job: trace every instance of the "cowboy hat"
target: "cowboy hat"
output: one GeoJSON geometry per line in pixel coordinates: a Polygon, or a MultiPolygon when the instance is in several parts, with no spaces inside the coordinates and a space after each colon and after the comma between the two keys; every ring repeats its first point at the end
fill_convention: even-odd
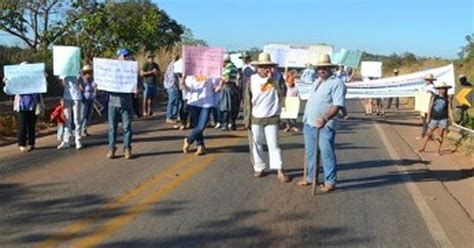
{"type": "Polygon", "coordinates": [[[434,87],[437,89],[441,89],[443,88],[448,89],[453,87],[451,86],[446,84],[446,82],[441,82],[434,87]]]}
{"type": "Polygon", "coordinates": [[[429,73],[430,74],[426,74],[424,77],[424,80],[429,81],[435,81],[438,79],[434,78],[433,74],[429,73]]]}
{"type": "Polygon", "coordinates": [[[332,63],[329,55],[327,54],[321,54],[319,57],[317,63],[313,66],[320,67],[337,67],[338,65],[332,63]]]}
{"type": "Polygon", "coordinates": [[[254,66],[258,67],[261,66],[277,66],[278,64],[271,61],[271,59],[270,54],[266,53],[263,52],[258,55],[258,59],[257,60],[252,62],[251,65],[254,66]]]}
{"type": "Polygon", "coordinates": [[[93,69],[91,65],[85,65],[82,67],[82,71],[84,72],[88,71],[92,71],[93,69]]]}

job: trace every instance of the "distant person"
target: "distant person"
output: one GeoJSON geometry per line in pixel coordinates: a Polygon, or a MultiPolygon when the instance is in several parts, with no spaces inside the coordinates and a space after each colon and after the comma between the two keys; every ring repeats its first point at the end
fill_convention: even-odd
{"type": "Polygon", "coordinates": [[[302,80],[308,83],[312,83],[316,80],[317,76],[317,73],[314,67],[310,64],[306,64],[306,68],[304,69],[300,78],[302,80]]]}
{"type": "MultiPolygon", "coordinates": [[[[35,149],[36,137],[36,125],[37,115],[41,115],[41,109],[45,110],[44,109],[41,96],[40,94],[16,94],[14,98],[13,110],[17,113],[17,141],[18,147],[21,152],[27,152],[35,149]]],[[[3,78],[3,82],[5,83],[4,92],[7,93],[6,90],[8,82],[8,78],[3,78]]],[[[26,62],[22,62],[21,65],[28,63],[26,62]]]]}
{"type": "MultiPolygon", "coordinates": [[[[395,101],[395,106],[398,111],[399,109],[399,97],[390,97],[389,99],[388,97],[387,109],[391,109],[392,103],[394,99],[395,101]]],[[[397,76],[399,75],[399,71],[398,69],[394,69],[393,72],[393,76],[397,76]]]]}
{"type": "Polygon", "coordinates": [[[217,89],[220,83],[220,79],[214,78],[208,78],[201,76],[198,77],[194,76],[185,76],[180,86],[185,92],[188,98],[187,103],[191,122],[193,126],[193,130],[184,140],[182,149],[184,153],[188,153],[191,145],[195,142],[197,143],[197,148],[195,154],[199,156],[206,154],[204,131],[208,124],[211,108],[216,105],[216,99],[217,89]]]}
{"type": "Polygon", "coordinates": [[[270,168],[272,170],[277,170],[277,181],[284,183],[289,182],[289,178],[284,173],[282,155],[278,142],[279,122],[279,118],[284,98],[284,94],[280,81],[280,77],[274,70],[278,64],[272,62],[269,53],[260,53],[257,61],[252,62],[252,66],[257,67],[257,73],[251,76],[250,82],[245,92],[244,119],[245,127],[251,131],[251,141],[250,146],[254,164],[254,176],[258,178],[265,176],[266,164],[264,158],[264,151],[263,146],[266,142],[268,148],[270,168]]]}
{"type": "Polygon", "coordinates": [[[337,70],[335,75],[345,83],[348,82],[348,75],[346,71],[345,72],[345,67],[342,65],[340,65],[337,70]]]}
{"type": "Polygon", "coordinates": [[[224,59],[223,77],[220,83],[219,89],[222,91],[219,104],[219,109],[222,115],[221,117],[222,125],[222,130],[236,130],[236,122],[237,114],[239,110],[239,94],[237,86],[238,69],[232,62],[229,55],[226,55],[224,59]]]}
{"type": "Polygon", "coordinates": [[[63,139],[64,131],[65,120],[64,111],[64,103],[63,99],[60,99],[58,103],[55,107],[50,115],[50,121],[55,121],[57,125],[57,138],[60,143],[63,139]]]}
{"type": "Polygon", "coordinates": [[[314,85],[305,108],[303,120],[304,124],[304,136],[305,152],[307,164],[307,176],[297,183],[300,186],[306,186],[312,184],[316,161],[316,146],[320,149],[324,175],[324,183],[320,185],[321,192],[329,192],[335,190],[337,182],[337,163],[335,151],[335,141],[337,122],[337,118],[335,118],[341,107],[345,107],[345,98],[347,91],[345,83],[339,78],[334,75],[332,71],[337,65],[332,64],[329,55],[324,54],[319,57],[317,66],[319,78],[314,85]]]}
{"type": "Polygon", "coordinates": [[[79,81],[80,76],[67,76],[59,78],[64,87],[63,100],[64,98],[64,113],[66,122],[65,125],[63,140],[57,148],[58,149],[66,149],[70,147],[71,137],[74,136],[76,149],[80,149],[83,147],[81,141],[81,137],[83,114],[83,97],[79,81]],[[74,134],[73,131],[73,123],[74,125],[74,134]]]}
{"type": "Polygon", "coordinates": [[[92,71],[92,66],[86,64],[82,69],[81,77],[79,79],[79,85],[83,93],[83,112],[82,117],[83,117],[81,125],[81,136],[89,136],[87,129],[90,121],[91,121],[94,108],[94,103],[96,98],[97,92],[97,86],[94,81],[92,71]]]}
{"type": "Polygon", "coordinates": [[[448,96],[448,89],[452,87],[443,82],[442,81],[436,88],[438,91],[438,95],[433,95],[431,98],[429,110],[428,114],[426,119],[429,124],[428,129],[424,137],[422,148],[417,151],[420,152],[424,152],[429,141],[435,130],[439,128],[439,139],[437,139],[438,145],[437,151],[436,155],[442,155],[441,150],[444,138],[444,134],[448,127],[448,121],[452,124],[454,124],[454,116],[452,110],[452,105],[450,100],[448,96]]]}
{"type": "MultiPolygon", "coordinates": [[[[435,87],[433,83],[433,82],[437,80],[438,79],[434,78],[433,74],[429,73],[424,76],[424,80],[425,84],[423,90],[428,93],[431,93],[433,97],[434,96],[438,95],[438,91],[435,87]]],[[[421,136],[416,138],[417,139],[423,139],[428,129],[428,124],[427,118],[425,113],[421,113],[422,126],[421,131],[421,136]]]]}
{"type": "MultiPolygon", "coordinates": [[[[109,92],[108,113],[108,120],[109,128],[108,132],[109,150],[107,154],[107,158],[111,159],[115,158],[116,154],[116,138],[117,134],[118,124],[120,120],[122,121],[124,154],[125,159],[132,159],[132,130],[133,108],[133,93],[125,93],[109,92]]],[[[127,49],[122,48],[117,51],[116,55],[118,60],[128,60],[132,59],[131,54],[127,49]]]]}
{"type": "Polygon", "coordinates": [[[179,78],[175,70],[175,63],[181,58],[178,54],[170,63],[167,68],[164,74],[164,86],[167,91],[168,97],[166,116],[166,123],[173,123],[171,124],[177,123],[178,116],[179,106],[181,99],[181,92],[179,88],[179,78]]]}
{"type": "Polygon", "coordinates": [[[143,98],[144,96],[143,103],[143,116],[153,116],[153,102],[156,96],[158,81],[160,74],[160,69],[158,65],[154,60],[155,56],[152,52],[147,52],[146,57],[147,61],[143,66],[141,71],[141,75],[143,78],[144,93],[143,98]]]}
{"type": "MultiPolygon", "coordinates": [[[[286,97],[297,97],[299,96],[298,91],[295,85],[296,78],[297,74],[298,74],[296,70],[291,70],[286,77],[286,97]]],[[[295,132],[299,132],[300,130],[297,126],[297,124],[296,119],[286,119],[286,126],[283,132],[287,132],[291,131],[295,132]]]]}
{"type": "Polygon", "coordinates": [[[459,77],[459,81],[461,85],[461,86],[472,87],[472,85],[469,81],[468,83],[467,77],[463,74],[462,73],[459,77]]]}

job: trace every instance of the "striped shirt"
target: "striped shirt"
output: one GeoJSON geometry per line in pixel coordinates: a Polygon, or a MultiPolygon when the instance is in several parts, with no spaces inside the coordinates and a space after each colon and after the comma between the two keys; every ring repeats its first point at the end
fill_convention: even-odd
{"type": "Polygon", "coordinates": [[[230,84],[235,84],[237,83],[238,71],[237,67],[231,62],[230,62],[226,64],[223,70],[223,76],[227,82],[225,83],[230,84]]]}

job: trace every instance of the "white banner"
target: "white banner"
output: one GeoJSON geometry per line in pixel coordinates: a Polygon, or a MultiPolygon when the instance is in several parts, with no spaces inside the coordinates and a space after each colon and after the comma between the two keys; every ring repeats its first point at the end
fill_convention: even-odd
{"type": "Polygon", "coordinates": [[[5,79],[7,79],[7,83],[5,87],[5,93],[9,95],[22,94],[45,93],[47,92],[47,87],[45,75],[45,63],[38,63],[36,64],[10,65],[4,66],[5,79]]]}
{"type": "Polygon", "coordinates": [[[233,54],[230,54],[231,61],[236,67],[240,69],[241,68],[245,65],[243,60],[241,59],[242,53],[237,53],[233,54]]]}
{"type": "Polygon", "coordinates": [[[380,79],[368,81],[347,83],[347,93],[346,98],[372,98],[395,97],[414,97],[416,92],[422,90],[425,84],[423,79],[426,74],[431,73],[438,80],[434,82],[435,86],[437,83],[444,82],[452,87],[448,92],[448,94],[454,94],[455,87],[454,66],[452,64],[446,66],[437,68],[399,76],[380,79]]]}
{"type": "Polygon", "coordinates": [[[94,80],[97,85],[98,89],[110,92],[123,93],[135,93],[137,90],[138,68],[138,63],[135,61],[113,60],[111,59],[93,58],[93,64],[94,80]]]}
{"type": "Polygon", "coordinates": [[[329,45],[308,45],[286,44],[268,44],[264,46],[263,51],[270,54],[272,61],[278,63],[278,67],[283,67],[302,68],[306,67],[306,64],[314,64],[317,62],[319,54],[327,54],[331,55],[333,51],[333,47],[329,45]]]}
{"type": "Polygon", "coordinates": [[[315,82],[310,82],[299,79],[297,79],[295,83],[295,87],[297,88],[299,96],[301,100],[307,100],[309,97],[310,93],[313,88],[313,83],[315,82]]]}

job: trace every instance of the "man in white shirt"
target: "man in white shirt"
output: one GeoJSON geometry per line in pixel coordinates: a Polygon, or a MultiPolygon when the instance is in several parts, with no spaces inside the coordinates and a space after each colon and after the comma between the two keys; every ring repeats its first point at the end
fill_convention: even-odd
{"type": "MultiPolygon", "coordinates": [[[[435,78],[434,78],[433,74],[429,73],[430,74],[426,74],[424,78],[425,84],[423,89],[424,91],[432,94],[433,96],[438,95],[438,92],[434,85],[434,81],[438,80],[435,78]]],[[[421,117],[422,122],[421,135],[420,137],[417,137],[417,139],[423,139],[428,129],[428,124],[426,116],[426,114],[422,114],[421,117]]]]}
{"type": "Polygon", "coordinates": [[[281,85],[272,69],[278,65],[272,62],[268,53],[262,53],[258,55],[258,60],[253,62],[252,65],[257,68],[257,73],[251,76],[250,82],[245,93],[245,104],[244,106],[245,126],[250,129],[252,138],[250,146],[253,160],[254,172],[254,177],[263,177],[267,166],[264,160],[264,153],[263,146],[266,141],[269,153],[270,169],[277,170],[277,181],[284,183],[289,182],[288,177],[284,174],[282,157],[278,142],[279,121],[279,117],[281,110],[281,104],[283,101],[283,93],[281,85]]]}

